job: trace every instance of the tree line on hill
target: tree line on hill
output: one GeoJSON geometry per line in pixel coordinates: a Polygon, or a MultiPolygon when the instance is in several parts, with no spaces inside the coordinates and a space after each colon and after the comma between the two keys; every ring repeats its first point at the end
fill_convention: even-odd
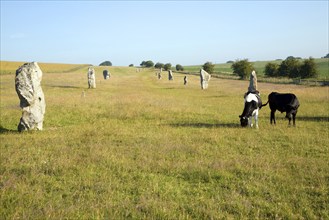
{"type": "MultiPolygon", "coordinates": [[[[170,63],[162,64],[164,63],[157,62],[155,65],[153,61],[149,60],[147,61],[142,61],[140,65],[142,67],[146,68],[150,68],[155,67],[153,68],[161,69],[161,68],[167,71],[172,69],[172,64],[170,63]]],[[[210,62],[206,62],[202,67],[204,70],[211,74],[212,73],[214,72],[215,65],[210,62]]],[[[109,61],[105,61],[98,65],[101,66],[112,66],[112,63],[109,61]]],[[[182,65],[178,64],[174,68],[178,71],[184,71],[184,67],[182,65]]],[[[129,67],[133,67],[135,65],[131,64],[130,63],[129,67]]]]}
{"type": "MultiPolygon", "coordinates": [[[[290,56],[283,60],[280,64],[271,62],[267,63],[264,70],[265,76],[272,77],[277,77],[300,78],[316,78],[318,75],[318,71],[314,60],[311,56],[309,59],[305,59],[301,62],[301,58],[297,58],[292,56],[290,56]]],[[[242,79],[246,79],[255,68],[254,68],[252,63],[248,61],[248,58],[243,60],[238,60],[235,62],[233,62],[231,67],[234,74],[238,75],[242,79]]]]}
{"type": "MultiPolygon", "coordinates": [[[[315,78],[318,76],[318,72],[315,61],[312,57],[303,60],[299,57],[290,56],[283,60],[275,60],[278,61],[282,61],[280,64],[272,62],[267,63],[264,70],[265,76],[272,77],[277,77],[300,78],[315,78]]],[[[251,73],[255,69],[252,62],[247,59],[231,61],[226,62],[230,64],[234,74],[238,76],[242,79],[245,79],[249,77],[251,73]]],[[[153,61],[150,60],[146,61],[142,61],[140,65],[142,67],[148,68],[153,67],[160,69],[161,68],[168,71],[172,69],[172,63],[167,63],[165,64],[158,62],[155,65],[153,61]]],[[[210,74],[214,73],[215,65],[210,62],[207,62],[201,67],[210,74]]],[[[178,71],[184,71],[184,67],[178,63],[174,68],[178,71]]],[[[100,64],[100,66],[112,66],[112,63],[109,61],[105,61],[100,64]]],[[[324,58],[329,58],[329,54],[327,54],[324,58]]],[[[131,64],[128,66],[131,67],[135,65],[131,64]]]]}
{"type": "MultiPolygon", "coordinates": [[[[168,71],[172,69],[172,64],[170,63],[162,64],[164,63],[157,62],[155,65],[152,61],[148,60],[150,61],[141,61],[143,62],[139,65],[142,67],[154,67],[159,69],[161,68],[168,71]]],[[[210,74],[214,72],[215,66],[215,65],[210,62],[207,62],[201,67],[210,74]]],[[[182,65],[178,64],[175,67],[176,70],[179,71],[184,71],[184,67],[182,65]]]]}
{"type": "MultiPolygon", "coordinates": [[[[271,62],[267,63],[264,70],[265,76],[272,77],[277,77],[300,78],[315,78],[319,75],[315,61],[311,56],[309,59],[305,59],[301,62],[301,58],[297,57],[290,56],[283,60],[280,64],[271,62]]],[[[234,74],[240,77],[240,79],[245,79],[249,77],[251,73],[255,69],[252,62],[247,59],[242,59],[244,60],[230,61],[226,62],[230,64],[234,74]]],[[[214,72],[215,64],[214,66],[211,62],[207,62],[202,66],[204,70],[211,74],[214,72]]]]}
{"type": "MultiPolygon", "coordinates": [[[[161,69],[167,70],[167,71],[172,69],[172,64],[170,63],[163,64],[163,63],[158,62],[155,64],[154,65],[153,61],[149,60],[147,61],[142,61],[140,65],[142,67],[147,67],[145,68],[154,67],[159,69],[163,68],[161,69]]],[[[178,64],[175,67],[176,70],[179,71],[184,71],[184,67],[182,65],[178,64]]]]}
{"type": "MultiPolygon", "coordinates": [[[[155,64],[154,63],[153,61],[149,60],[147,61],[142,61],[140,65],[142,67],[148,68],[152,67],[159,68],[157,69],[163,68],[164,70],[168,70],[172,69],[172,65],[173,64],[169,63],[164,64],[159,62],[155,64]]],[[[112,66],[112,63],[109,61],[105,61],[101,63],[100,62],[99,66],[112,66]]],[[[177,71],[184,71],[184,67],[182,65],[178,64],[177,63],[176,67],[175,67],[177,71]]],[[[131,64],[130,63],[129,67],[133,67],[135,65],[131,64]]]]}
{"type": "Polygon", "coordinates": [[[289,56],[279,64],[275,63],[268,63],[266,64],[264,72],[266,76],[273,77],[280,77],[299,78],[314,78],[318,76],[318,73],[315,62],[313,58],[306,59],[301,62],[300,60],[292,56],[289,56]]]}

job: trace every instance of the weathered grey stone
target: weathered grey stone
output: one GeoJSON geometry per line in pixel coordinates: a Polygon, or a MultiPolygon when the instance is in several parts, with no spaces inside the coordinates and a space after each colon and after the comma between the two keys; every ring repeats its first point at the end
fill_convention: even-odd
{"type": "Polygon", "coordinates": [[[87,73],[88,79],[88,88],[96,88],[96,84],[95,73],[94,69],[91,67],[89,67],[88,70],[88,75],[87,73]]]}
{"type": "Polygon", "coordinates": [[[250,80],[248,90],[249,92],[253,92],[257,91],[257,78],[255,70],[254,72],[253,70],[250,76],[250,80]]]}
{"type": "Polygon", "coordinates": [[[18,131],[20,132],[26,130],[42,130],[46,105],[45,102],[44,94],[41,87],[42,72],[37,63],[38,62],[32,62],[30,63],[26,63],[20,67],[16,71],[15,84],[15,88],[17,93],[20,100],[20,106],[22,109],[22,116],[18,125],[18,131]]]}
{"type": "Polygon", "coordinates": [[[108,70],[104,70],[103,72],[103,76],[105,80],[109,79],[110,77],[110,72],[108,70]]]}
{"type": "Polygon", "coordinates": [[[211,75],[204,70],[202,69],[200,69],[200,73],[201,87],[203,89],[207,89],[208,87],[208,83],[211,78],[211,75]]]}
{"type": "Polygon", "coordinates": [[[169,80],[173,80],[173,77],[172,70],[169,70],[168,73],[168,78],[169,80]]]}

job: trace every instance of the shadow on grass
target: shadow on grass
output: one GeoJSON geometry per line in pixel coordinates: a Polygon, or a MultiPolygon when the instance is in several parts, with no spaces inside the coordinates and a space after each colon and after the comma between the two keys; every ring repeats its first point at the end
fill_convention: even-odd
{"type": "Polygon", "coordinates": [[[178,88],[174,87],[168,87],[164,88],[160,88],[160,89],[165,90],[179,90],[184,88],[176,87],[178,88]]]}
{"type": "Polygon", "coordinates": [[[329,116],[298,116],[297,114],[296,119],[296,121],[300,120],[301,121],[308,121],[321,122],[319,121],[329,122],[329,116]]]}
{"type": "Polygon", "coordinates": [[[175,127],[187,127],[204,128],[239,128],[241,127],[239,123],[217,123],[213,124],[209,123],[191,123],[185,122],[187,123],[178,123],[170,124],[170,126],[175,127]]]}
{"type": "Polygon", "coordinates": [[[13,130],[5,128],[1,125],[0,126],[0,134],[12,132],[10,133],[18,133],[18,131],[17,130],[13,130]]]}
{"type": "Polygon", "coordinates": [[[71,89],[83,89],[83,87],[74,86],[66,85],[46,85],[44,86],[55,88],[71,89]]]}
{"type": "Polygon", "coordinates": [[[205,98],[226,98],[230,96],[227,95],[215,95],[211,96],[205,96],[205,98]]]}

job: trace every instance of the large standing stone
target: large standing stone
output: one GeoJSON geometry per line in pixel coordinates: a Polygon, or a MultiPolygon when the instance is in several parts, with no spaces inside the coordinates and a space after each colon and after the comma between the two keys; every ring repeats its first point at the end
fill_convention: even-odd
{"type": "Polygon", "coordinates": [[[22,116],[18,125],[18,131],[20,132],[26,130],[43,130],[43,125],[45,110],[46,105],[45,102],[44,94],[41,87],[42,72],[37,63],[38,62],[32,62],[30,63],[26,63],[20,67],[16,71],[15,84],[15,88],[17,93],[20,100],[20,106],[22,109],[22,116]]]}
{"type": "Polygon", "coordinates": [[[89,67],[88,70],[88,76],[87,74],[88,78],[88,88],[96,88],[96,84],[95,73],[94,69],[91,67],[89,67]]]}
{"type": "Polygon", "coordinates": [[[207,89],[208,87],[208,83],[211,77],[211,75],[204,70],[202,69],[200,69],[200,74],[201,84],[201,88],[203,89],[207,89]]]}
{"type": "Polygon", "coordinates": [[[169,80],[173,80],[173,77],[172,70],[169,70],[168,73],[168,78],[169,80]]]}
{"type": "Polygon", "coordinates": [[[257,91],[257,78],[255,70],[254,72],[253,70],[250,76],[250,80],[248,90],[248,92],[253,92],[257,91]]]}

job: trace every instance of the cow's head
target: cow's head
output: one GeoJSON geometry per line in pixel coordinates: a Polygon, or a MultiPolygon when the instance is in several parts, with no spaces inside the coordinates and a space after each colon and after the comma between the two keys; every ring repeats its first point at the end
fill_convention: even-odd
{"type": "Polygon", "coordinates": [[[260,104],[261,106],[261,102],[258,101],[258,99],[256,95],[252,93],[246,93],[245,96],[245,103],[243,111],[241,115],[239,116],[240,120],[241,126],[244,127],[248,126],[249,123],[248,123],[255,110],[256,110],[259,108],[258,104],[259,106],[259,102],[260,104]]]}
{"type": "Polygon", "coordinates": [[[239,118],[240,116],[240,122],[242,127],[244,127],[248,126],[248,121],[249,121],[248,117],[240,115],[239,118]]]}

